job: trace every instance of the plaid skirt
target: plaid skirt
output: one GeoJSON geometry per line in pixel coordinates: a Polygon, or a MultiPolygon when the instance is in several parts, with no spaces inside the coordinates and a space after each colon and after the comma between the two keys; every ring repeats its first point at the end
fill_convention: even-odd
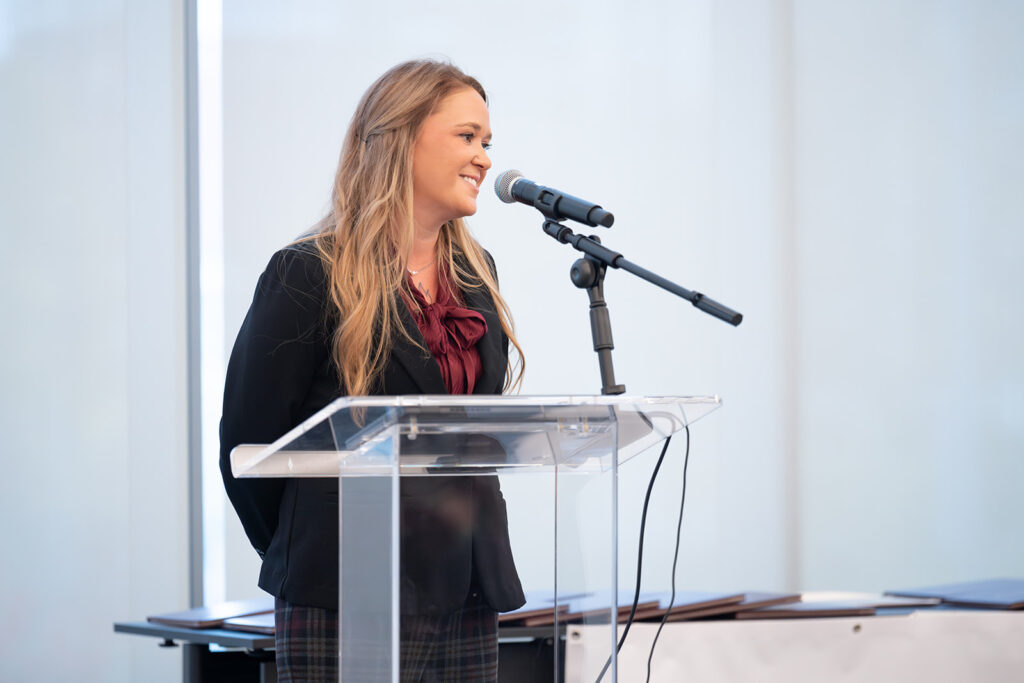
{"type": "MultiPolygon", "coordinates": [[[[462,610],[452,614],[435,616],[415,615],[400,615],[400,680],[404,683],[421,683],[447,681],[496,682],[498,660],[497,613],[473,593],[462,610]]],[[[338,681],[338,611],[328,609],[295,605],[278,598],[275,602],[275,641],[278,682],[338,681]]]]}

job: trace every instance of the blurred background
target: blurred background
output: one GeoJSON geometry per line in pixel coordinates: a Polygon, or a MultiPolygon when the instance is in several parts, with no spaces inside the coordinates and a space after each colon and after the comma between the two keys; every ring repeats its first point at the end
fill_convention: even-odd
{"type": "MultiPolygon", "coordinates": [[[[735,329],[618,270],[606,277],[618,380],[637,395],[721,395],[724,407],[694,424],[678,581],[684,588],[718,590],[879,590],[1024,573],[1024,362],[1020,295],[1024,288],[1024,6],[1020,2],[739,0],[617,3],[525,0],[517,4],[274,2],[0,0],[0,452],[0,508],[5,540],[0,567],[0,680],[181,680],[181,654],[143,638],[113,634],[111,622],[256,594],[257,559],[225,501],[215,463],[223,364],[269,256],[325,214],[343,132],[362,91],[388,67],[415,56],[449,59],[482,82],[490,97],[494,167],[470,226],[494,256],[527,361],[523,394],[594,394],[600,387],[585,295],[567,281],[575,252],[543,235],[534,210],[498,203],[489,182],[505,168],[604,205],[617,219],[601,238],[632,261],[746,314],[735,329]]],[[[684,447],[682,437],[672,443],[651,506],[643,585],[653,591],[669,585],[684,447]]],[[[641,500],[656,454],[648,453],[623,468],[620,501],[621,583],[632,585],[641,500]]],[[[511,523],[518,563],[528,588],[546,580],[530,538],[539,520],[514,513],[511,523]]],[[[510,506],[532,493],[505,481],[510,506]]]]}

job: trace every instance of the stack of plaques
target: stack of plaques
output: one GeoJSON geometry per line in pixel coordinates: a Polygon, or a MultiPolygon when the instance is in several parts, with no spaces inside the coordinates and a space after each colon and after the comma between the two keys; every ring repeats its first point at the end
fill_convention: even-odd
{"type": "Polygon", "coordinates": [[[1024,609],[1024,579],[999,578],[977,581],[938,585],[920,588],[887,591],[887,595],[921,598],[932,598],[947,604],[956,606],[989,609],[1012,610],[1024,609]]]}
{"type": "Polygon", "coordinates": [[[268,596],[263,598],[225,602],[207,606],[203,606],[181,611],[148,616],[147,621],[154,623],[177,627],[199,629],[213,629],[218,628],[271,635],[274,633],[274,605],[273,598],[268,596]]]}

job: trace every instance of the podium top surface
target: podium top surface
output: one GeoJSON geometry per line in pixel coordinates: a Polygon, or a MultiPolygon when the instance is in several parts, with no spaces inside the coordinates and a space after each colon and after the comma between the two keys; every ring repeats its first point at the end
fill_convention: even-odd
{"type": "Polygon", "coordinates": [[[718,396],[672,397],[599,396],[570,396],[416,395],[380,397],[344,397],[336,400],[270,445],[240,445],[231,452],[232,473],[237,477],[313,477],[516,473],[558,468],[563,472],[593,473],[603,471],[628,460],[721,406],[718,396]]]}

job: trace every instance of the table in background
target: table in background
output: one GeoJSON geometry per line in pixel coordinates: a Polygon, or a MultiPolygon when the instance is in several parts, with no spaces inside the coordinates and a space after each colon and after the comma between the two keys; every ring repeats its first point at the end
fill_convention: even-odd
{"type": "MultiPolygon", "coordinates": [[[[181,643],[183,659],[183,679],[185,683],[276,683],[277,679],[273,636],[220,629],[195,629],[169,626],[145,622],[116,622],[114,632],[147,636],[159,639],[161,646],[171,647],[181,643]],[[210,650],[210,644],[228,649],[222,651],[210,650]]],[[[499,628],[499,683],[521,683],[525,681],[554,682],[554,639],[551,627],[525,628],[504,628],[499,628]]],[[[559,647],[564,650],[564,640],[559,638],[559,647]]]]}

